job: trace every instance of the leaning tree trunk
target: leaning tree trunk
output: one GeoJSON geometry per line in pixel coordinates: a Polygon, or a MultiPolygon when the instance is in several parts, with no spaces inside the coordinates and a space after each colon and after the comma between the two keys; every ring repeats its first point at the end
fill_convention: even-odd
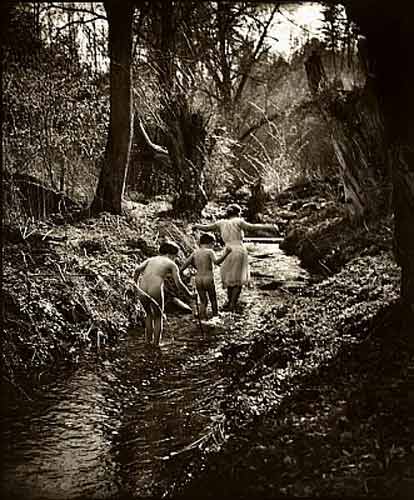
{"type": "Polygon", "coordinates": [[[359,219],[363,217],[377,216],[389,209],[389,205],[391,182],[389,164],[389,157],[385,142],[383,117],[378,104],[378,99],[368,83],[363,90],[343,91],[341,96],[330,103],[328,110],[331,139],[336,157],[340,166],[344,189],[345,199],[352,218],[359,219]]]}
{"type": "Polygon", "coordinates": [[[94,200],[91,208],[92,212],[108,211],[117,214],[122,213],[122,201],[125,185],[131,146],[133,125],[131,72],[132,52],[132,24],[134,7],[132,1],[117,2],[113,0],[103,2],[107,13],[109,29],[110,77],[110,119],[107,143],[104,160],[94,200]]]}

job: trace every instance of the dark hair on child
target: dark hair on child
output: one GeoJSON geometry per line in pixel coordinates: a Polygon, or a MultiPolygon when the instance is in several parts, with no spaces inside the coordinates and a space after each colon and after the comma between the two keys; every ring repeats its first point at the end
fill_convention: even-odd
{"type": "Polygon", "coordinates": [[[226,215],[227,217],[240,216],[240,215],[242,211],[241,206],[235,203],[234,204],[230,204],[226,209],[226,215]]]}
{"type": "Polygon", "coordinates": [[[161,243],[159,248],[159,252],[161,255],[170,254],[177,255],[180,249],[178,245],[173,242],[169,241],[165,241],[161,243]]]}
{"type": "Polygon", "coordinates": [[[199,240],[200,244],[214,244],[215,242],[215,236],[207,233],[202,233],[200,236],[199,240]]]}

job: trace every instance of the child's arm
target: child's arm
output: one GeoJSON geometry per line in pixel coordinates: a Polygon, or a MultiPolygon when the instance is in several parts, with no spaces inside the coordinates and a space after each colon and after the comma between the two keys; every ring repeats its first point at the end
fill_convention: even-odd
{"type": "Polygon", "coordinates": [[[275,224],[262,224],[258,223],[254,224],[250,223],[247,222],[242,219],[240,225],[243,230],[250,231],[254,231],[263,230],[279,232],[278,226],[275,224]]]}
{"type": "Polygon", "coordinates": [[[194,223],[193,228],[196,229],[204,231],[212,231],[219,230],[219,225],[216,223],[213,223],[209,224],[195,224],[194,223]]]}
{"type": "Polygon", "coordinates": [[[213,261],[216,265],[220,265],[226,258],[230,253],[231,253],[232,249],[228,247],[226,247],[224,252],[220,257],[216,257],[214,253],[213,254],[213,261]]]}
{"type": "Polygon", "coordinates": [[[146,268],[149,259],[146,259],[146,260],[136,267],[135,272],[134,270],[133,280],[136,282],[138,280],[139,274],[146,268]]]}
{"type": "Polygon", "coordinates": [[[180,272],[178,266],[174,263],[172,262],[171,270],[174,281],[177,287],[178,288],[182,290],[187,294],[189,298],[193,298],[193,295],[181,279],[180,272]]]}
{"type": "Polygon", "coordinates": [[[189,265],[193,264],[193,261],[194,251],[185,261],[181,267],[180,270],[180,272],[183,272],[189,265]]]}

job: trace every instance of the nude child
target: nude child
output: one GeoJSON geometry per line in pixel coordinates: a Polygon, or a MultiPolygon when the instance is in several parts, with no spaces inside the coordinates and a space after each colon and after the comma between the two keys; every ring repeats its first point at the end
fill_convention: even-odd
{"type": "Polygon", "coordinates": [[[172,275],[177,288],[181,289],[189,298],[193,298],[194,296],[181,280],[180,273],[177,265],[173,260],[180,248],[173,242],[163,242],[160,246],[159,251],[160,255],[153,257],[147,259],[136,268],[134,274],[134,281],[138,282],[138,277],[142,274],[138,288],[140,295],[140,299],[146,314],[145,321],[145,329],[146,341],[158,346],[161,340],[163,331],[164,305],[164,281],[168,275],[172,275]]]}
{"type": "Polygon", "coordinates": [[[210,300],[213,316],[218,316],[218,311],[217,300],[214,279],[213,268],[214,264],[218,265],[222,263],[232,250],[226,247],[225,253],[221,256],[217,258],[212,248],[214,244],[215,240],[214,236],[207,234],[202,234],[199,241],[200,247],[190,255],[182,266],[181,271],[184,271],[190,264],[196,269],[195,282],[196,287],[200,300],[200,319],[207,319],[208,298],[210,300]]]}

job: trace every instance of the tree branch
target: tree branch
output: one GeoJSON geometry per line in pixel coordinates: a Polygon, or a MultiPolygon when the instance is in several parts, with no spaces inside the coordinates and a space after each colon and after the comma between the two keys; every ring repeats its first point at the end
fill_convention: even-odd
{"type": "Polygon", "coordinates": [[[82,13],[97,16],[97,18],[104,20],[107,20],[107,16],[103,14],[99,14],[94,11],[93,11],[86,9],[73,7],[69,7],[62,3],[57,4],[53,3],[52,3],[47,6],[45,10],[48,8],[52,8],[57,9],[64,11],[82,13]]]}
{"type": "Polygon", "coordinates": [[[152,142],[147,133],[142,122],[141,118],[139,116],[138,120],[138,123],[142,134],[148,146],[154,151],[162,155],[169,156],[168,150],[152,142]]]}
{"type": "Polygon", "coordinates": [[[141,35],[141,28],[144,21],[145,17],[148,13],[148,7],[145,3],[144,6],[140,9],[139,14],[138,22],[136,23],[135,30],[136,37],[132,51],[132,60],[134,60],[136,55],[137,49],[138,46],[140,41],[141,35]]]}
{"type": "Polygon", "coordinates": [[[282,116],[280,112],[276,112],[269,116],[265,116],[260,120],[251,126],[240,136],[238,140],[241,141],[245,140],[248,136],[254,132],[259,129],[267,123],[273,121],[278,118],[282,116]]]}
{"type": "Polygon", "coordinates": [[[263,45],[269,28],[272,21],[275,15],[279,8],[278,4],[274,6],[266,24],[263,29],[263,31],[248,65],[247,69],[244,74],[236,91],[234,99],[234,104],[236,104],[240,99],[244,88],[250,74],[253,66],[257,60],[258,56],[263,45]]]}
{"type": "Polygon", "coordinates": [[[60,32],[72,25],[79,24],[85,25],[92,22],[96,21],[98,19],[103,19],[99,16],[97,16],[94,18],[86,20],[84,19],[79,19],[71,21],[63,25],[55,27],[56,31],[59,32],[60,32]]]}
{"type": "Polygon", "coordinates": [[[302,31],[306,32],[311,35],[312,35],[312,32],[310,30],[303,26],[297,23],[291,19],[281,10],[280,9],[279,14],[296,27],[300,28],[302,31]]]}

